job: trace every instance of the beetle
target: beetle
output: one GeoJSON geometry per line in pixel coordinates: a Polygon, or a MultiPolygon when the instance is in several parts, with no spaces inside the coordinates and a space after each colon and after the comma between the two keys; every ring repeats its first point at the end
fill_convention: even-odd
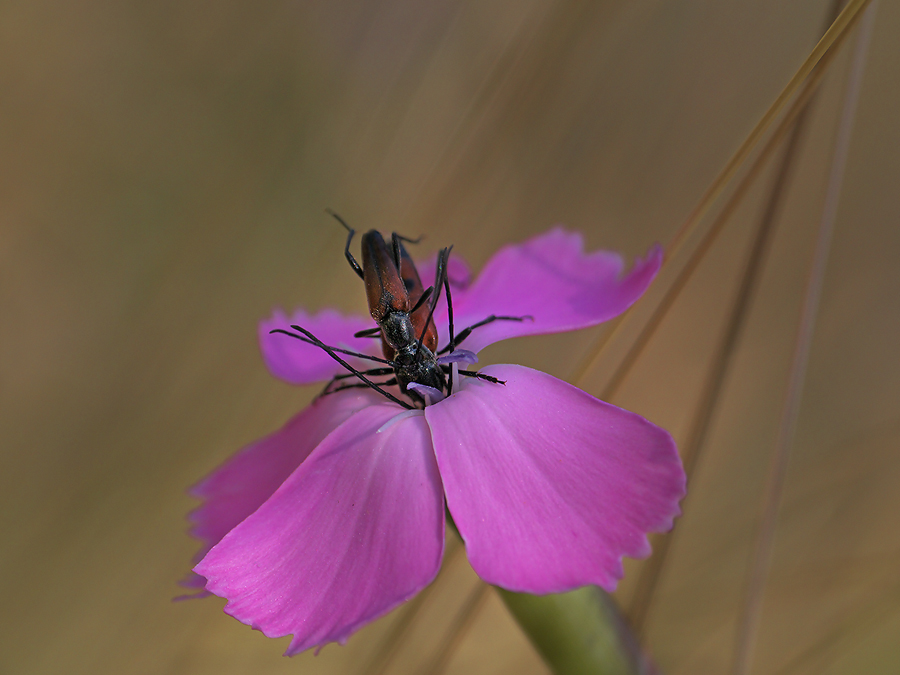
{"type": "MultiPolygon", "coordinates": [[[[361,236],[362,266],[349,250],[356,231],[337,214],[327,210],[348,232],[344,253],[351,268],[364,282],[370,314],[377,325],[356,333],[355,337],[381,338],[383,358],[326,345],[301,326],[291,325],[300,335],[281,329],[273,329],[272,333],[282,333],[320,347],[347,369],[348,373],[335,376],[324,388],[322,396],[348,388],[370,387],[407,409],[414,408],[382,387],[399,384],[400,391],[416,403],[424,406],[428,401],[413,384],[428,387],[441,395],[452,393],[452,381],[448,382],[447,375],[452,373],[450,363],[466,359],[454,357],[455,349],[474,329],[497,320],[521,321],[532,317],[491,316],[468,327],[454,337],[451,293],[446,271],[451,248],[443,248],[438,254],[435,284],[425,289],[415,265],[403,244],[419,242],[393,233],[390,247],[378,230],[370,230],[361,236]],[[450,342],[438,351],[438,333],[432,317],[442,288],[447,292],[450,342]],[[384,366],[361,371],[348,364],[338,353],[377,362],[384,366]],[[393,375],[387,381],[373,382],[368,376],[393,375]],[[357,378],[360,383],[335,385],[349,378],[357,378]],[[449,354],[441,359],[438,354],[449,354]]],[[[458,374],[500,384],[506,384],[496,378],[473,371],[457,369],[458,374]]]]}
{"type": "Polygon", "coordinates": [[[378,230],[370,230],[361,237],[363,265],[359,265],[349,250],[355,231],[348,227],[349,233],[344,253],[352,269],[364,280],[370,314],[377,324],[377,330],[371,329],[358,335],[380,335],[384,357],[393,362],[394,374],[401,391],[416,400],[423,400],[417,392],[408,390],[408,385],[415,382],[443,392],[446,386],[446,379],[436,357],[438,337],[432,314],[444,279],[446,258],[450,251],[444,248],[439,255],[435,285],[425,290],[415,265],[403,245],[404,238],[393,233],[391,250],[378,230]]]}

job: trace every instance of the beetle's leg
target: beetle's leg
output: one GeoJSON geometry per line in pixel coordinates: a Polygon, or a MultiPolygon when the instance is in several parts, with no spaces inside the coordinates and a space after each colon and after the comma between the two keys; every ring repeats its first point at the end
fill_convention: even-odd
{"type": "Polygon", "coordinates": [[[379,337],[381,334],[381,328],[378,326],[376,326],[371,328],[362,330],[355,333],[354,336],[356,338],[375,337],[379,337]]]}
{"type": "Polygon", "coordinates": [[[365,355],[360,354],[337,348],[330,347],[317,338],[309,331],[297,325],[290,326],[303,334],[305,338],[277,329],[269,332],[281,332],[310,343],[320,348],[369,387],[378,392],[390,400],[398,404],[407,409],[414,409],[414,407],[403,401],[381,388],[378,384],[373,382],[366,377],[363,372],[356,369],[337,355],[337,352],[358,356],[384,363],[394,365],[392,362],[365,355]]]}
{"type": "Polygon", "coordinates": [[[516,321],[520,322],[526,320],[533,320],[533,316],[527,315],[518,317],[512,316],[500,316],[492,315],[464,329],[457,335],[455,340],[439,351],[438,354],[449,353],[463,342],[471,333],[475,329],[493,322],[502,320],[505,321],[516,321]]]}
{"type": "Polygon", "coordinates": [[[403,236],[396,233],[392,233],[392,238],[395,238],[402,242],[414,244],[417,244],[421,242],[424,236],[425,235],[421,235],[414,239],[403,236]]]}
{"type": "MultiPolygon", "coordinates": [[[[445,273],[443,277],[443,284],[445,291],[447,303],[448,315],[449,342],[447,348],[451,354],[455,349],[457,342],[454,332],[453,309],[451,290],[448,274],[445,273]]],[[[453,377],[452,368],[449,368],[449,377],[447,382],[448,396],[453,393],[453,381],[459,379],[453,377]]],[[[449,264],[449,256],[452,246],[447,250],[446,261],[449,264]]]]}
{"type": "Polygon", "coordinates": [[[345,247],[345,256],[352,269],[354,270],[361,279],[364,279],[364,273],[360,265],[355,259],[350,251],[351,242],[356,231],[350,227],[339,215],[330,209],[326,209],[326,212],[332,216],[348,230],[348,236],[345,247]]]}
{"type": "Polygon", "coordinates": [[[409,314],[412,314],[420,308],[428,299],[434,291],[434,287],[428,287],[422,294],[415,304],[413,308],[410,309],[409,314]]]}
{"type": "Polygon", "coordinates": [[[417,357],[421,350],[425,334],[432,319],[439,297],[441,288],[446,275],[446,265],[450,250],[448,247],[440,251],[438,255],[436,271],[436,281],[432,288],[438,291],[431,294],[431,299],[429,313],[427,318],[423,325],[421,332],[418,338],[417,357]]]}
{"type": "Polygon", "coordinates": [[[418,275],[415,271],[415,265],[402,243],[404,242],[416,244],[421,241],[422,236],[415,239],[408,238],[393,232],[391,236],[392,244],[391,254],[393,263],[398,271],[402,270],[404,263],[404,259],[410,265],[415,275],[415,279],[408,275],[403,279],[408,291],[412,290],[411,285],[420,282],[418,275]]]}
{"type": "MultiPolygon", "coordinates": [[[[443,283],[447,300],[448,312],[449,343],[447,349],[451,354],[454,350],[459,341],[454,335],[453,310],[451,290],[448,275],[444,273],[443,283]]],[[[447,251],[447,264],[449,261],[449,256],[452,245],[447,251]]]]}
{"type": "Polygon", "coordinates": [[[401,270],[402,248],[402,237],[395,232],[392,235],[392,250],[394,262],[397,270],[401,270]]]}
{"type": "Polygon", "coordinates": [[[402,242],[416,244],[418,244],[422,239],[421,235],[415,239],[407,238],[393,231],[392,236],[392,250],[395,264],[398,270],[401,268],[401,263],[403,252],[402,242]]]}
{"type": "Polygon", "coordinates": [[[356,232],[350,228],[345,246],[345,256],[352,269],[356,272],[360,279],[364,279],[364,273],[360,265],[355,259],[350,251],[351,240],[356,232]]]}

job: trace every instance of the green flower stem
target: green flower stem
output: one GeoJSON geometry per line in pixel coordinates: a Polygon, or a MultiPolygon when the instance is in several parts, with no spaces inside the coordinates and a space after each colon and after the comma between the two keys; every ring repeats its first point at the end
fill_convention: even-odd
{"type": "Polygon", "coordinates": [[[512,592],[498,588],[498,593],[540,654],[557,675],[646,675],[657,672],[649,659],[644,655],[614,601],[608,594],[596,587],[584,587],[567,593],[538,596],[512,592]]]}
{"type": "MultiPolygon", "coordinates": [[[[598,587],[588,586],[565,593],[540,596],[514,592],[495,587],[505,604],[545,661],[557,675],[654,675],[658,673],[649,657],[644,653],[612,597],[598,587]]],[[[448,510],[446,516],[447,527],[458,537],[462,539],[448,510]]]]}

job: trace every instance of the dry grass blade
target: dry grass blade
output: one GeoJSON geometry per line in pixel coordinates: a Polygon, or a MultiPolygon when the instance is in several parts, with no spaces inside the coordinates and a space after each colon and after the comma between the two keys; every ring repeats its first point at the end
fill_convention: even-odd
{"type": "MultiPolygon", "coordinates": [[[[838,48],[848,34],[861,10],[869,0],[852,0],[843,10],[777,98],[702,196],[668,246],[664,268],[670,264],[701,220],[794,94],[797,96],[720,214],[669,288],[650,318],[643,328],[602,393],[601,398],[608,399],[615,393],[658,327],[662,319],[688,281],[693,270],[712,245],[728,218],[740,202],[767,159],[790,128],[820,83],[838,48]]],[[[577,383],[583,378],[593,364],[601,358],[607,347],[621,331],[631,313],[627,312],[604,335],[573,375],[572,380],[577,383]]]]}
{"type": "Polygon", "coordinates": [[[674,257],[685,241],[690,232],[729,182],[788,102],[800,88],[803,83],[829,51],[841,42],[869,0],[850,0],[798,70],[722,170],[701,198],[669,245],[669,255],[674,257]]]}
{"type": "MultiPolygon", "coordinates": [[[[379,648],[361,672],[367,675],[381,675],[386,671],[392,660],[402,645],[402,642],[439,582],[437,580],[426,587],[412,600],[403,607],[402,613],[383,640],[379,644],[379,648]]],[[[442,564],[445,569],[456,561],[462,553],[463,547],[457,538],[447,538],[448,551],[442,564]]]]}
{"type": "MultiPolygon", "coordinates": [[[[765,164],[813,96],[833,59],[835,51],[831,51],[821,60],[802,90],[758,155],[725,205],[696,248],[692,251],[688,260],[666,290],[664,295],[620,362],[599,397],[606,399],[613,397],[628,375],[671,307],[684,288],[699,264],[711,248],[745,195],[761,172],[765,164]]],[[[621,320],[606,335],[593,353],[579,369],[573,379],[576,383],[586,374],[592,363],[600,358],[606,346],[611,343],[624,324],[621,320]]]]}
{"type": "Polygon", "coordinates": [[[417,617],[430,594],[431,585],[424,589],[403,607],[401,616],[395,622],[390,631],[380,643],[378,650],[369,663],[361,672],[367,675],[381,675],[385,672],[401,645],[403,639],[417,617]]]}
{"type": "Polygon", "coordinates": [[[777,516],[785,484],[788,461],[797,421],[808,359],[837,210],[859,93],[874,22],[875,8],[874,4],[869,10],[861,27],[855,49],[836,140],[826,194],[826,199],[807,284],[787,389],[763,502],[763,514],[754,550],[738,632],[732,671],[735,675],[744,675],[749,672],[753,649],[761,616],[763,594],[770,566],[777,516]]]}
{"type": "Polygon", "coordinates": [[[864,598],[856,602],[853,611],[849,612],[829,630],[820,635],[817,639],[776,671],[775,675],[795,675],[799,673],[819,673],[843,654],[850,652],[870,633],[889,620],[900,611],[900,585],[891,571],[896,568],[898,551],[886,552],[890,571],[888,575],[889,579],[877,579],[880,575],[874,570],[868,569],[867,574],[874,574],[877,581],[873,586],[874,591],[864,598]]]}
{"type": "Polygon", "coordinates": [[[886,593],[883,588],[865,604],[831,631],[822,636],[821,639],[777,672],[777,675],[795,675],[799,673],[820,673],[832,662],[843,653],[851,651],[852,645],[889,620],[900,611],[900,587],[895,587],[886,593]]]}
{"type": "Polygon", "coordinates": [[[487,584],[479,583],[470,592],[465,603],[459,611],[453,623],[447,631],[441,644],[428,663],[421,671],[423,675],[439,675],[444,672],[455,651],[461,643],[468,629],[487,599],[490,588],[487,584]]]}
{"type": "MultiPolygon", "coordinates": [[[[789,178],[810,109],[808,104],[797,119],[789,138],[748,258],[726,325],[723,337],[713,358],[686,440],[680,447],[686,474],[689,479],[693,475],[733,356],[748,315],[750,306],[774,231],[774,224],[789,178]]],[[[641,569],[629,615],[634,630],[642,636],[662,569],[675,534],[659,537],[655,543],[652,556],[641,569]]]]}
{"type": "MultiPolygon", "coordinates": [[[[681,454],[689,480],[693,475],[713,417],[715,406],[729,370],[738,340],[746,321],[750,304],[771,242],[775,220],[780,209],[791,175],[801,139],[805,131],[814,98],[801,95],[797,101],[805,101],[797,116],[790,133],[757,230],[720,344],[712,360],[686,440],[681,446],[681,454]]],[[[629,614],[634,630],[640,635],[644,634],[648,615],[664,564],[676,533],[656,538],[652,556],[641,569],[629,614]]],[[[826,31],[840,13],[841,0],[832,3],[825,27],[826,31]]],[[[819,63],[821,74],[835,53],[835,49],[819,63]]],[[[736,195],[743,194],[747,188],[743,185],[736,191],[736,195]]],[[[804,91],[812,91],[811,80],[804,91]]],[[[781,135],[776,131],[769,143],[781,135]]],[[[751,170],[744,182],[756,174],[751,170]]],[[[761,165],[762,154],[755,165],[761,165]]],[[[726,208],[723,216],[733,210],[726,208]]],[[[789,121],[793,116],[788,114],[785,119],[789,121]]],[[[720,222],[724,224],[724,218],[720,216],[720,222]]]]}

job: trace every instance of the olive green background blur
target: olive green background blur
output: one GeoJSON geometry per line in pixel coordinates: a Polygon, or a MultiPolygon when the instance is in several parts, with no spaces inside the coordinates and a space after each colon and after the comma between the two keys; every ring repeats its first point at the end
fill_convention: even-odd
{"type": "MultiPolygon", "coordinates": [[[[321,653],[282,658],[288,639],[269,640],[221,613],[221,599],[172,603],[198,544],[186,536],[185,514],[196,505],[184,490],[241,446],[276,429],[313,397],[316,388],[295,389],[269,377],[258,355],[255,324],[276,306],[365,311],[362,287],[343,259],[344,231],[323,212],[331,206],[355,226],[424,236],[423,255],[449,243],[477,269],[499,246],[537,234],[558,222],[583,232],[589,248],[620,249],[629,258],[673,237],[683,219],[815,44],[828,10],[825,0],[724,3],[713,0],[548,0],[308,2],[14,2],[0,6],[0,666],[1,673],[543,673],[547,670],[492,592],[465,614],[478,580],[452,545],[442,574],[413,617],[402,609],[321,653]]],[[[900,671],[900,197],[900,138],[898,81],[900,6],[884,1],[878,9],[775,544],[753,673],[895,673],[900,671]]],[[[647,644],[666,674],[720,673],[730,664],[739,608],[826,182],[852,42],[834,63],[815,107],[771,248],[649,616],[647,644]]],[[[642,413],[683,440],[771,179],[770,170],[747,195],[614,402],[642,413]]],[[[517,361],[570,380],[604,334],[602,329],[522,340],[490,347],[481,362],[517,361]]],[[[621,341],[577,383],[598,394],[626,344],[621,341]]],[[[627,610],[640,563],[631,562],[618,596],[627,610]]],[[[636,311],[645,313],[673,278],[668,268],[636,311]]]]}

